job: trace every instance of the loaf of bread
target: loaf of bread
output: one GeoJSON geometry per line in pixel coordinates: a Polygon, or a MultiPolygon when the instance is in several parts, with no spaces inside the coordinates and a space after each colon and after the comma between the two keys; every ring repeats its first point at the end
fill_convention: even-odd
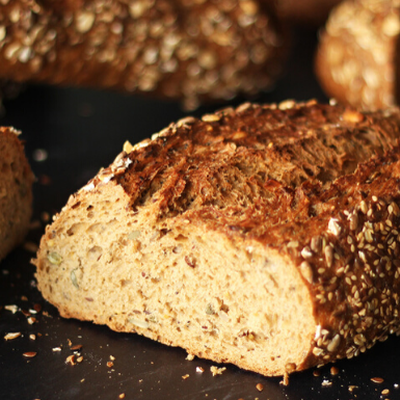
{"type": "Polygon", "coordinates": [[[32,211],[32,191],[33,175],[25,155],[23,146],[18,138],[18,132],[11,128],[0,127],[0,260],[4,258],[11,250],[23,240],[28,230],[32,211]]]}
{"type": "Polygon", "coordinates": [[[184,0],[138,0],[131,2],[124,0],[80,0],[46,1],[7,0],[0,3],[0,77],[22,82],[31,81],[53,84],[108,88],[128,92],[137,92],[174,99],[182,99],[188,108],[194,108],[202,101],[230,99],[240,93],[252,95],[270,87],[279,75],[286,52],[286,33],[267,6],[256,0],[212,0],[204,1],[184,0]]]}
{"type": "Polygon", "coordinates": [[[196,119],[188,116],[135,146],[126,143],[121,154],[69,200],[42,237],[36,260],[38,286],[44,297],[58,308],[62,316],[104,324],[117,331],[135,332],[168,345],[183,347],[192,355],[230,364],[268,376],[283,375],[358,354],[399,329],[400,260],[400,153],[398,145],[400,134],[400,111],[396,108],[384,112],[364,113],[338,106],[287,101],[278,105],[245,104],[196,119]]]}
{"type": "Polygon", "coordinates": [[[400,70],[399,51],[398,43],[400,32],[400,3],[387,0],[349,0],[342,3],[333,11],[326,25],[326,29],[321,33],[319,46],[316,59],[316,73],[322,86],[328,95],[335,98],[343,103],[368,110],[374,110],[391,106],[398,103],[399,74],[400,70]]]}

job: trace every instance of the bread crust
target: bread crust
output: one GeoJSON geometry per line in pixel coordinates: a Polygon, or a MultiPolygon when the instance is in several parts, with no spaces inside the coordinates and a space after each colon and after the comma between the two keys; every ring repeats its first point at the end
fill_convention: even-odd
{"type": "Polygon", "coordinates": [[[23,145],[18,138],[18,132],[12,128],[0,127],[0,260],[4,258],[12,249],[22,242],[28,230],[32,211],[32,194],[33,174],[24,153],[23,145]]]}
{"type": "MultiPolygon", "coordinates": [[[[168,344],[179,345],[200,356],[226,362],[266,375],[281,375],[359,354],[389,334],[399,332],[400,265],[398,261],[400,213],[400,174],[399,143],[400,111],[396,108],[381,112],[362,112],[338,106],[288,101],[278,105],[262,106],[247,103],[235,109],[226,109],[199,119],[187,118],[171,125],[149,140],[132,147],[128,145],[111,166],[103,170],[70,200],[43,237],[36,260],[38,284],[44,296],[58,307],[63,315],[107,324],[114,330],[134,331],[168,344]],[[68,219],[83,208],[94,218],[98,203],[105,200],[112,205],[115,223],[125,214],[125,224],[134,224],[140,217],[150,231],[150,249],[164,257],[168,235],[203,237],[204,251],[221,255],[220,262],[212,271],[215,276],[226,271],[250,274],[252,283],[243,278],[244,291],[239,303],[245,303],[246,290],[258,293],[254,280],[262,286],[267,279],[278,288],[270,301],[281,292],[288,307],[295,307],[289,298],[292,286],[305,302],[300,310],[306,315],[290,317],[307,321],[298,336],[285,336],[285,330],[279,331],[284,340],[273,342],[297,354],[294,358],[287,354],[280,361],[273,356],[259,364],[251,358],[246,342],[242,353],[231,347],[224,353],[207,339],[178,342],[166,332],[150,325],[151,319],[137,321],[140,311],[131,325],[127,319],[102,316],[91,283],[87,293],[93,293],[93,298],[83,306],[80,300],[65,299],[72,295],[57,284],[64,274],[58,266],[78,272],[77,262],[70,266],[67,254],[78,252],[77,244],[62,250],[72,235],[93,230],[86,222],[78,227],[68,219]],[[205,342],[213,344],[208,351],[201,350],[205,342]]],[[[200,252],[181,257],[178,275],[167,282],[185,281],[185,274],[197,279],[194,271],[201,269],[205,259],[200,252]]],[[[154,285],[140,286],[141,290],[157,287],[155,267],[142,262],[143,278],[152,277],[154,285]]],[[[250,315],[253,307],[268,308],[268,300],[260,306],[255,299],[246,309],[250,315]]],[[[267,345],[261,349],[253,350],[260,357],[269,350],[267,345]]],[[[103,258],[104,252],[92,248],[91,252],[103,258]]],[[[171,263],[180,256],[169,254],[171,263]]],[[[122,242],[126,234],[110,245],[122,242]]],[[[119,246],[113,262],[122,252],[119,246]]],[[[113,232],[120,232],[123,221],[113,232]]],[[[218,312],[223,315],[223,301],[218,312]]],[[[288,313],[282,306],[279,313],[288,313]]],[[[279,324],[286,326],[284,317],[279,324]]],[[[134,230],[134,238],[141,234],[134,230]]],[[[86,265],[86,257],[79,262],[86,265]]],[[[159,301],[167,301],[169,295],[159,301]]]]}
{"type": "Polygon", "coordinates": [[[201,101],[217,101],[229,99],[239,94],[254,94],[271,87],[280,73],[282,64],[286,54],[286,31],[273,15],[255,0],[229,2],[212,0],[207,2],[151,0],[139,0],[132,3],[125,0],[61,1],[48,0],[39,2],[18,0],[1,4],[0,53],[0,77],[22,82],[31,81],[68,86],[81,86],[139,93],[172,99],[181,99],[188,108],[195,108],[201,101]]]}

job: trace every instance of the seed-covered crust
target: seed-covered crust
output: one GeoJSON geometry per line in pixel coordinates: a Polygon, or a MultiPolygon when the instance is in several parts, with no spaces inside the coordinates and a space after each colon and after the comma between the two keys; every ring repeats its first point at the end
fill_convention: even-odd
{"type": "MultiPolygon", "coordinates": [[[[117,330],[131,330],[129,323],[118,323],[92,314],[96,311],[82,311],[63,300],[69,294],[53,294],[63,272],[59,265],[74,272],[75,287],[84,276],[75,277],[82,259],[69,267],[70,246],[60,246],[81,230],[86,236],[93,228],[76,224],[69,228],[68,218],[81,208],[94,219],[96,206],[93,201],[115,190],[116,209],[129,210],[131,229],[141,217],[145,228],[136,229],[128,236],[137,241],[135,249],[145,246],[143,231],[150,227],[150,248],[161,256],[156,265],[178,263],[179,253],[170,257],[168,247],[162,244],[174,230],[183,247],[191,233],[203,232],[197,245],[207,241],[212,254],[224,254],[224,262],[211,264],[216,277],[233,263],[233,271],[243,270],[234,296],[245,296],[247,284],[254,291],[253,283],[265,288],[264,278],[277,288],[274,297],[282,290],[286,306],[278,311],[283,315],[291,302],[288,293],[305,291],[304,318],[291,314],[291,319],[308,320],[303,334],[285,336],[285,318],[274,327],[285,339],[274,343],[282,347],[279,360],[271,356],[260,365],[245,352],[240,356],[220,353],[218,346],[203,354],[201,337],[179,344],[196,354],[220,361],[233,362],[242,367],[267,375],[285,374],[359,354],[390,333],[399,332],[400,265],[398,261],[400,213],[400,158],[399,153],[400,111],[396,108],[381,112],[361,112],[340,106],[322,105],[313,101],[299,104],[289,101],[277,105],[263,106],[247,103],[235,109],[230,108],[200,118],[184,118],[153,137],[134,146],[128,144],[111,166],[103,170],[73,197],[45,233],[37,259],[39,286],[49,300],[55,302],[64,315],[105,323],[117,330]],[[252,268],[259,281],[247,283],[245,278],[252,268]],[[255,262],[257,258],[266,260],[259,269],[255,262]],[[235,264],[243,255],[249,262],[235,264]],[[300,354],[294,361],[290,357],[294,350],[300,354]]],[[[140,311],[133,318],[136,331],[165,343],[177,345],[165,330],[157,331],[149,312],[145,320],[139,319],[140,311]]],[[[195,245],[184,248],[182,273],[202,269],[201,253],[192,258],[195,245]]],[[[264,340],[257,329],[246,333],[248,340],[253,340],[263,351],[274,336],[263,331],[269,338],[264,340]]],[[[222,316],[227,303],[222,302],[219,309],[211,303],[205,314],[222,316]]],[[[256,298],[246,306],[246,315],[259,305],[256,298]]],[[[155,273],[152,262],[143,277],[155,273]]],[[[101,250],[91,250],[100,261],[101,250]]],[[[153,277],[154,288],[163,280],[153,277]]],[[[140,295],[147,299],[149,295],[141,288],[140,295]]],[[[239,304],[247,303],[238,297],[239,304]]],[[[71,249],[78,251],[76,243],[71,249]]]]}
{"type": "Polygon", "coordinates": [[[321,34],[319,47],[316,59],[316,72],[323,87],[328,95],[336,98],[343,103],[372,110],[394,105],[397,101],[397,86],[399,66],[398,51],[398,39],[400,31],[400,5],[397,1],[383,0],[348,0],[339,5],[330,16],[325,29],[321,34]]]}
{"type": "Polygon", "coordinates": [[[202,100],[230,99],[239,93],[253,94],[271,86],[280,72],[285,50],[286,36],[270,12],[255,0],[191,1],[141,0],[130,2],[123,0],[63,1],[7,1],[0,2],[0,77],[21,81],[32,81],[66,85],[78,85],[145,93],[176,99],[184,99],[186,106],[194,108],[202,100]]]}
{"type": "Polygon", "coordinates": [[[18,132],[11,128],[0,127],[0,260],[4,258],[12,249],[22,241],[28,230],[32,209],[32,191],[33,175],[27,160],[24,154],[24,149],[22,144],[18,138],[18,132]]]}

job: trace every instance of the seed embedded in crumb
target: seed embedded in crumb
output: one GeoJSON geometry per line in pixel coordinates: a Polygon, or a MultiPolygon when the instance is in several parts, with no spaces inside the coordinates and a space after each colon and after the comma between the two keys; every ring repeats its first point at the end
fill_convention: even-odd
{"type": "Polygon", "coordinates": [[[186,358],[187,361],[191,361],[196,357],[192,354],[188,354],[186,358]]]}

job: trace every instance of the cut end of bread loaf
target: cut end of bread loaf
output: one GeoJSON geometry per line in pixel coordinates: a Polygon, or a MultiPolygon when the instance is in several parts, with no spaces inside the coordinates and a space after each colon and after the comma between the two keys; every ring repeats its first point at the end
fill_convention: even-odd
{"type": "Polygon", "coordinates": [[[11,128],[0,127],[0,260],[4,258],[12,249],[22,241],[28,231],[32,210],[32,191],[33,175],[24,153],[24,148],[17,136],[20,133],[11,128]]]}
{"type": "Polygon", "coordinates": [[[399,190],[400,162],[396,146],[399,138],[400,114],[397,109],[376,113],[361,113],[355,110],[309,102],[300,105],[290,101],[278,105],[264,106],[247,104],[196,119],[187,117],[134,147],[127,145],[111,166],[106,168],[70,199],[43,237],[36,259],[38,286],[45,298],[58,307],[61,315],[104,324],[117,331],[135,332],[169,345],[183,347],[191,354],[234,365],[269,376],[286,374],[358,354],[398,329],[399,278],[396,227],[400,225],[399,190]]]}
{"type": "Polygon", "coordinates": [[[46,245],[42,247],[38,262],[39,287],[44,296],[58,306],[62,316],[93,320],[100,324],[106,324],[116,331],[136,332],[169,345],[184,347],[191,354],[221,362],[228,362],[267,375],[281,374],[294,366],[300,367],[309,350],[309,345],[315,334],[316,324],[313,317],[310,295],[299,273],[293,274],[290,260],[273,251],[268,254],[256,243],[243,243],[240,249],[220,234],[208,231],[206,226],[196,226],[183,219],[174,221],[175,227],[157,220],[151,210],[135,212],[129,209],[129,198],[118,185],[110,182],[107,187],[89,193],[76,203],[70,205],[74,211],[60,216],[52,229],[48,231],[46,245]],[[299,344],[288,349],[287,342],[299,344]]]}

